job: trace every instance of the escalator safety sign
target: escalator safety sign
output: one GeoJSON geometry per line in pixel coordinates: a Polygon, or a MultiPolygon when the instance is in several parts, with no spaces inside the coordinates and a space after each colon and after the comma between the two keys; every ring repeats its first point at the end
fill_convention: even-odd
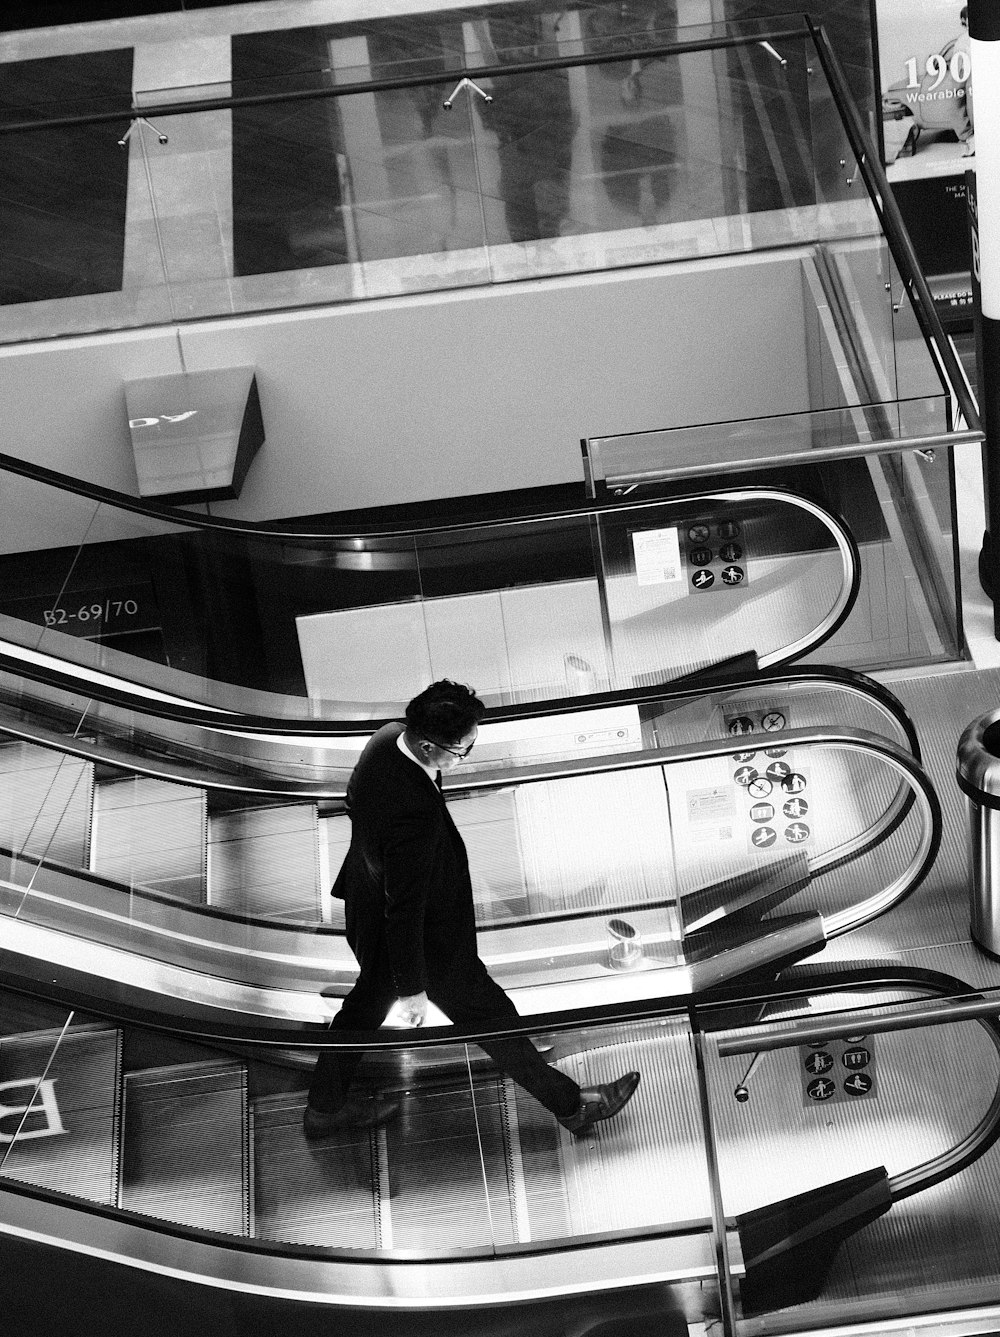
{"type": "Polygon", "coordinates": [[[848,1103],[865,1098],[877,1098],[876,1065],[872,1037],[855,1035],[799,1047],[799,1066],[804,1107],[808,1107],[817,1103],[848,1103]]]}
{"type": "Polygon", "coordinates": [[[632,541],[637,583],[642,586],[679,582],[683,577],[678,529],[671,527],[660,529],[632,532],[632,541]]]}
{"type": "Polygon", "coordinates": [[[733,839],[736,811],[732,787],[723,784],[714,786],[687,790],[685,797],[687,836],[692,842],[700,844],[707,842],[725,841],[733,839]]]}

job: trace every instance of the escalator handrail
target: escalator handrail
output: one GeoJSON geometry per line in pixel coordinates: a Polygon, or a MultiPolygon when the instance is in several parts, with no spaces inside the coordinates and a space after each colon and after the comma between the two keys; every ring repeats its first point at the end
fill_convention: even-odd
{"type": "MultiPolygon", "coordinates": [[[[839,516],[809,497],[779,485],[711,488],[674,497],[598,503],[541,514],[439,523],[376,535],[372,530],[338,535],[294,533],[269,523],[232,521],[212,516],[194,516],[159,504],[146,502],[1,454],[0,466],[53,487],[154,518],[178,528],[222,530],[282,545],[302,543],[336,548],[340,544],[350,544],[353,553],[356,543],[402,537],[415,542],[418,537],[479,533],[487,529],[508,529],[513,526],[532,526],[654,509],[667,511],[711,504],[770,500],[808,514],[824,528],[839,553],[843,577],[837,595],[817,626],[794,641],[760,655],[762,668],[788,662],[823,645],[843,625],[854,606],[861,583],[861,555],[852,533],[839,516]]],[[[0,643],[0,663],[21,664],[17,649],[58,659],[51,650],[40,648],[44,631],[29,644],[13,638],[0,643]]],[[[153,690],[183,697],[186,684],[156,686],[154,678],[153,690]]],[[[104,668],[92,670],[120,684],[129,681],[104,668]]],[[[357,719],[358,702],[344,711],[357,719]]],[[[89,670],[82,664],[76,668],[81,680],[89,670]]],[[[224,691],[228,683],[218,683],[224,691]]]]}
{"type": "MultiPolygon", "coordinates": [[[[700,1018],[708,1012],[734,1006],[744,1009],[750,1003],[764,1008],[799,997],[880,987],[920,987],[939,996],[975,996],[964,981],[937,971],[887,964],[869,965],[863,962],[813,967],[797,967],[789,972],[791,988],[777,984],[749,1000],[743,996],[715,997],[709,1005],[692,1002],[685,1009],[671,1009],[669,1015],[684,1015],[694,1028],[702,1032],[700,1018]]],[[[0,1193],[59,1205],[89,1214],[143,1227],[159,1235],[173,1236],[251,1252],[306,1259],[331,1259],[345,1256],[344,1251],[328,1246],[304,1246],[252,1237],[233,1236],[111,1206],[64,1192],[6,1178],[0,1184],[0,1193]]],[[[951,1177],[981,1157],[1000,1138],[1000,1084],[988,1109],[973,1131],[951,1149],[888,1179],[893,1203],[951,1177]]],[[[525,1245],[475,1247],[450,1250],[443,1261],[572,1250],[605,1241],[603,1235],[547,1240],[525,1245]]],[[[694,1230],[703,1233],[711,1229],[711,1221],[705,1220],[615,1231],[623,1239],[664,1239],[694,1230]]],[[[427,1264],[432,1256],[352,1249],[349,1258],[360,1263],[373,1262],[427,1264]]],[[[978,1018],[988,1032],[1000,1055],[1000,1025],[995,1018],[978,1018]]],[[[133,1019],[105,1013],[102,1018],[113,1025],[130,1024],[133,1019]]],[[[651,1015],[620,1020],[663,1020],[663,1010],[651,1015]]],[[[410,1033],[409,1044],[426,1042],[427,1036],[417,1037],[410,1033]]],[[[183,1038],[198,1041],[202,1037],[183,1031],[183,1038]]],[[[740,1029],[759,1031],[759,1024],[750,1023],[740,1029]]],[[[716,1051],[722,1058],[726,1047],[716,1042],[716,1051]]],[[[161,1027],[177,1035],[177,1027],[161,1027]]]]}
{"type": "MultiPolygon", "coordinates": [[[[992,1004],[987,1001],[988,990],[977,990],[956,976],[922,967],[865,964],[861,962],[827,967],[805,965],[788,972],[804,979],[803,989],[815,996],[818,976],[823,982],[822,992],[845,992],[862,985],[870,987],[918,980],[929,994],[948,1000],[915,1013],[885,1016],[870,1008],[861,1011],[814,1014],[800,1025],[788,1020],[778,1029],[766,1030],[755,1024],[753,1037],[717,1042],[719,1058],[750,1052],[767,1052],[845,1034],[878,1034],[917,1029],[930,1025],[975,1021],[985,1029],[998,1057],[997,1086],[989,1105],[974,1128],[950,1149],[888,1178],[893,1203],[933,1186],[969,1167],[1000,1139],[1000,991],[992,1004]]],[[[722,1011],[733,1004],[712,1001],[711,1007],[722,1011]]]]}
{"type": "MultiPolygon", "coordinates": [[[[715,498],[754,493],[774,494],[794,503],[803,499],[821,511],[819,504],[782,485],[723,485],[677,496],[628,500],[611,497],[605,500],[590,499],[586,504],[510,515],[470,517],[447,521],[437,519],[405,526],[348,526],[337,531],[296,529],[276,521],[249,521],[192,512],[160,502],[136,497],[0,452],[0,472],[8,472],[94,501],[183,528],[190,528],[285,543],[322,544],[353,543],[359,540],[404,540],[559,521],[668,505],[680,506],[715,498]]],[[[828,512],[829,519],[841,524],[837,517],[828,512]]]]}
{"type": "MultiPolygon", "coordinates": [[[[822,918],[823,935],[828,939],[849,931],[899,904],[918,886],[933,863],[942,836],[941,810],[934,789],[918,764],[900,748],[863,731],[801,729],[788,731],[781,738],[790,745],[811,744],[876,754],[899,775],[923,813],[916,845],[907,867],[890,884],[859,902],[822,918]]],[[[732,755],[732,740],[727,738],[638,754],[629,753],[603,758],[579,758],[553,767],[551,763],[520,768],[519,775],[541,781],[556,775],[567,777],[660,766],[669,761],[680,762],[732,755]]],[[[899,790],[884,814],[863,836],[844,843],[850,847],[847,854],[840,845],[823,858],[810,860],[810,867],[818,876],[828,867],[836,867],[848,858],[860,857],[899,823],[899,790]]],[[[302,934],[300,925],[226,915],[242,925],[302,934]]],[[[494,775],[490,781],[477,783],[476,788],[504,788],[512,782],[509,773],[494,775]]],[[[553,1023],[536,1015],[523,1025],[525,1033],[553,1023]]],[[[102,886],[115,885],[108,879],[84,873],[78,874],[102,886]]],[[[11,883],[11,890],[30,896],[30,890],[11,883]]],[[[201,913],[220,919],[209,907],[200,907],[201,913]]],[[[153,892],[148,898],[162,904],[164,898],[153,892]]],[[[61,866],[57,871],[77,876],[77,872],[61,866]]],[[[190,908],[184,902],[174,902],[180,911],[190,908]]],[[[32,857],[31,863],[45,864],[44,860],[32,857]]],[[[143,895],[130,888],[129,895],[143,895]]],[[[449,1027],[444,1034],[454,1035],[449,1027]]]]}
{"type": "MultiPolygon", "coordinates": [[[[780,686],[801,681],[828,681],[871,700],[896,721],[914,758],[921,760],[917,731],[903,704],[885,685],[856,671],[838,666],[800,665],[793,668],[776,665],[753,674],[715,680],[709,668],[707,686],[704,673],[696,672],[660,685],[619,689],[594,694],[487,708],[482,723],[491,724],[585,712],[601,708],[652,703],[679,704],[717,692],[749,690],[771,683],[780,686]]],[[[224,712],[194,705],[180,705],[151,698],[140,698],[111,686],[83,682],[73,675],[12,659],[0,652],[0,673],[5,672],[145,716],[235,734],[245,733],[325,739],[368,735],[399,716],[354,721],[274,718],[224,712]]]]}

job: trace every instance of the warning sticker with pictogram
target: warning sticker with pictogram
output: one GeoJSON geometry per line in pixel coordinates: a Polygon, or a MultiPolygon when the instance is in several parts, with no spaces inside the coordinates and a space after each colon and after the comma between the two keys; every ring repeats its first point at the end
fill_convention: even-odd
{"type": "Polygon", "coordinates": [[[804,1106],[827,1102],[846,1103],[865,1098],[877,1098],[876,1065],[872,1036],[853,1035],[799,1047],[799,1065],[804,1106]]]}
{"type": "Polygon", "coordinates": [[[701,592],[737,589],[749,583],[750,573],[746,547],[739,522],[707,517],[689,523],[686,527],[686,543],[685,554],[690,574],[690,584],[694,591],[701,592]]]}
{"type": "Polygon", "coordinates": [[[731,754],[731,776],[738,795],[742,793],[747,799],[745,833],[749,843],[756,852],[811,844],[815,836],[814,820],[805,820],[812,804],[808,795],[809,773],[795,761],[794,751],[779,745],[778,735],[790,726],[788,709],[763,705],[758,702],[731,700],[723,710],[723,723],[727,735],[757,743],[758,747],[766,741],[773,744],[760,751],[744,749],[731,754]]]}

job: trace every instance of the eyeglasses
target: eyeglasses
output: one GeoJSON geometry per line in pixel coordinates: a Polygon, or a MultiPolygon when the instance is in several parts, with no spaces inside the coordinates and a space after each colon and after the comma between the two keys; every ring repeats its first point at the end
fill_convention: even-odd
{"type": "Polygon", "coordinates": [[[464,748],[461,749],[450,747],[425,737],[423,741],[427,742],[439,749],[447,752],[460,759],[464,759],[471,753],[476,741],[475,739],[464,748]]]}

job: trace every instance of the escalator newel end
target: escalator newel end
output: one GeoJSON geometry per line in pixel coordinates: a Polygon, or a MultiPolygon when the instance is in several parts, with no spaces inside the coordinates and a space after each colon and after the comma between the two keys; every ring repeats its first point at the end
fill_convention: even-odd
{"type": "Polygon", "coordinates": [[[744,1317],[813,1299],[819,1295],[841,1243],[888,1210],[892,1203],[886,1168],[878,1167],[737,1216],[736,1220],[746,1271],[739,1290],[744,1317]]]}

